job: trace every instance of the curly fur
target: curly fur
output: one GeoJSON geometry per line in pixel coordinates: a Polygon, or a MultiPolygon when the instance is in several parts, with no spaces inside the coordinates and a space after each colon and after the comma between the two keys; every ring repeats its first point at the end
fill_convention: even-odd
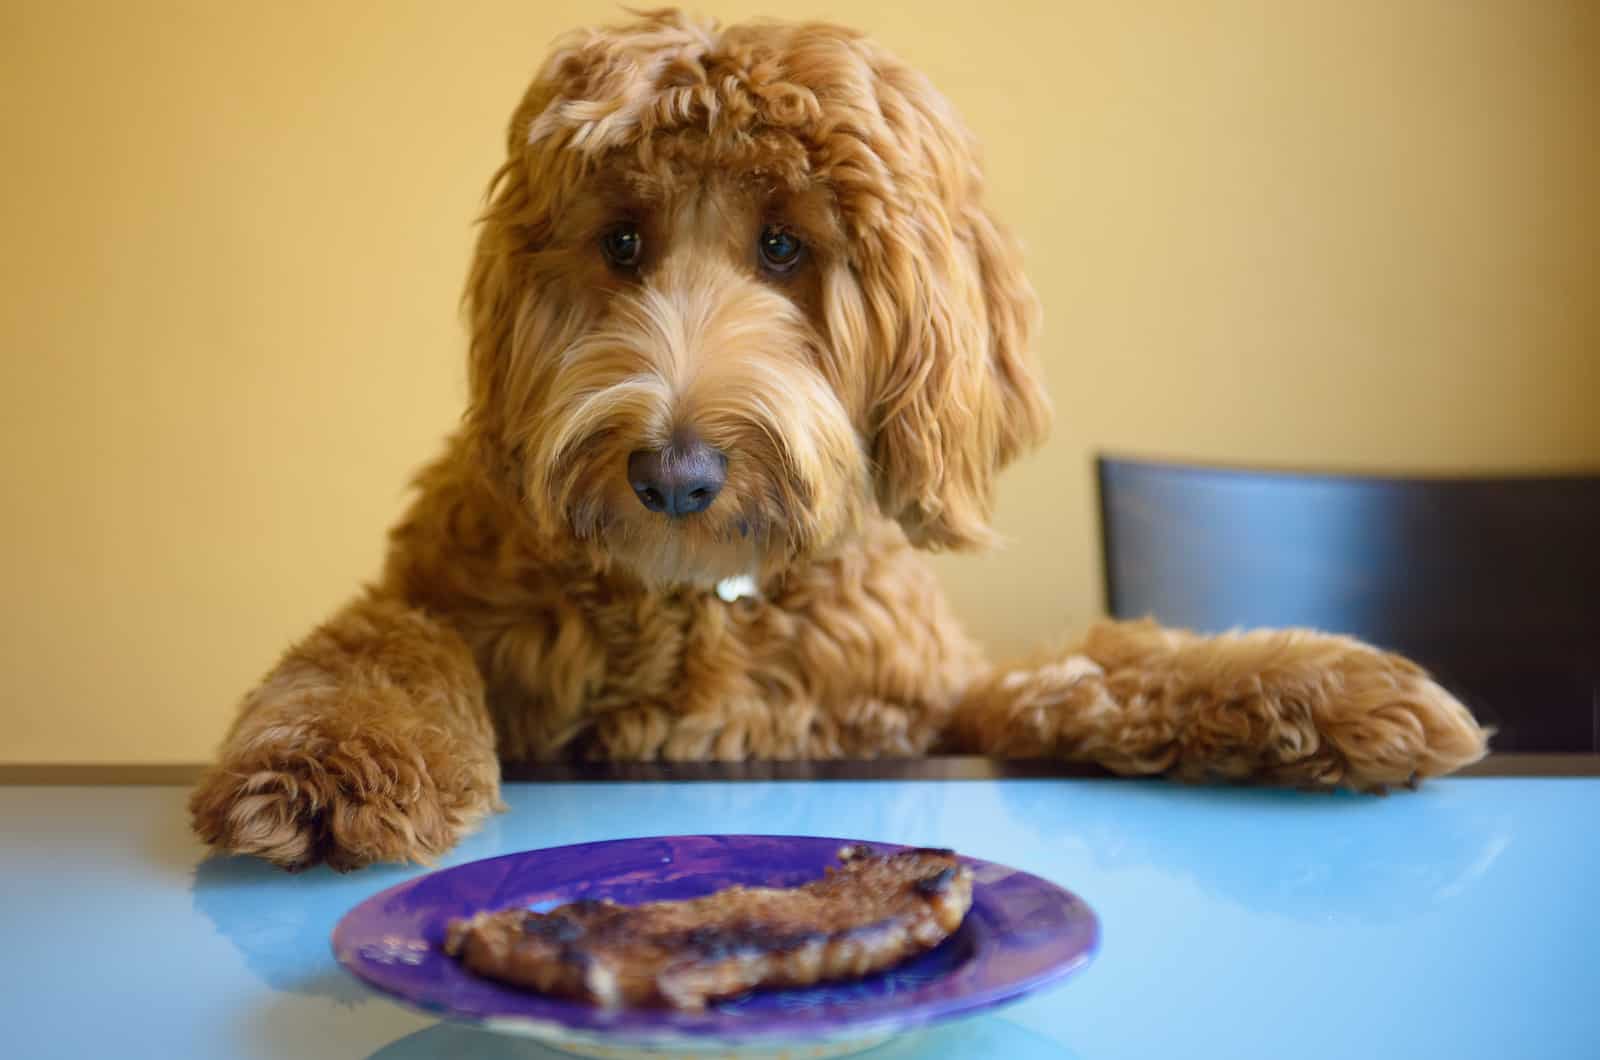
{"type": "Polygon", "coordinates": [[[975,146],[948,105],[921,76],[857,33],[825,24],[712,25],[670,11],[565,38],[543,66],[510,121],[506,160],[494,177],[467,288],[470,402],[461,428],[417,481],[417,499],[394,531],[383,579],[290,653],[249,697],[190,806],[206,841],[295,868],[323,860],[338,867],[437,855],[497,805],[498,757],[711,758],[913,755],[938,750],[1074,757],[1132,773],[1373,788],[1447,771],[1482,755],[1485,737],[1464,709],[1411,664],[1347,639],[1290,631],[1206,639],[1145,624],[1101,625],[1083,643],[1025,666],[992,672],[952,616],[920,551],[986,544],[995,474],[1044,436],[1050,412],[1028,349],[1038,312],[1016,246],[985,210],[975,146]],[[624,470],[630,452],[664,446],[687,430],[727,455],[727,482],[710,509],[673,521],[638,504],[624,470]],[[756,257],[757,234],[770,224],[794,233],[807,248],[791,274],[766,272],[756,257]],[[600,239],[621,220],[638,226],[644,251],[635,271],[607,264],[600,239]],[[761,597],[728,603],[708,591],[720,578],[755,576],[761,597]]]}

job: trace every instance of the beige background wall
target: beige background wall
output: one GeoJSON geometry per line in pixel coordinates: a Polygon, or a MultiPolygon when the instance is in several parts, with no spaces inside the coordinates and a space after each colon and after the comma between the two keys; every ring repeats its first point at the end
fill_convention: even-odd
{"type": "MultiPolygon", "coordinates": [[[[374,572],[408,472],[452,425],[462,394],[462,332],[455,312],[475,206],[498,154],[503,121],[550,37],[572,24],[614,17],[611,5],[559,2],[5,3],[0,4],[0,553],[0,761],[186,761],[209,755],[239,695],[284,646],[374,572]]],[[[996,206],[1024,236],[1048,315],[1043,351],[1061,416],[1052,444],[1005,481],[1000,523],[1014,543],[1000,554],[940,563],[964,613],[996,647],[1018,647],[1091,617],[1100,605],[1089,454],[1100,447],[1240,461],[1407,469],[1558,468],[1600,464],[1600,6],[1586,0],[1398,0],[971,3],[960,0],[706,4],[729,18],[762,10],[841,17],[866,27],[934,75],[986,142],[996,206]]]]}

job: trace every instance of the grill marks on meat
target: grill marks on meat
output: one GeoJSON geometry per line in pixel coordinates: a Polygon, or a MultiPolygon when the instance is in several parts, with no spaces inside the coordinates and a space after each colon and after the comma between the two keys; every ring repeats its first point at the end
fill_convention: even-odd
{"type": "Polygon", "coordinates": [[[445,949],[475,973],[523,987],[603,1005],[668,1005],[688,1010],[759,987],[799,987],[878,972],[939,944],[960,925],[971,905],[972,875],[949,850],[915,849],[874,856],[864,847],[846,847],[821,879],[793,888],[729,888],[698,899],[623,906],[607,901],[578,901],[542,914],[518,909],[484,913],[451,923],[445,949]]]}

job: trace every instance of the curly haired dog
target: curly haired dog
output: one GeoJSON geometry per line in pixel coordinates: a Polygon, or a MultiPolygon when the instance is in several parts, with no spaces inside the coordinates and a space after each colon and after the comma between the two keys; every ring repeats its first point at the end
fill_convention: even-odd
{"type": "Polygon", "coordinates": [[[954,113],[924,78],[859,34],[826,24],[717,25],[662,11],[562,41],[510,120],[507,158],[493,179],[465,298],[470,320],[470,406],[442,456],[419,475],[417,499],[394,531],[383,578],[291,650],[244,702],[219,756],[191,798],[194,828],[209,843],[295,868],[323,861],[339,868],[440,854],[498,805],[499,758],[713,759],[898,756],[947,751],[1088,759],[1121,773],[1375,789],[1449,771],[1482,756],[1486,738],[1467,710],[1411,663],[1351,640],[1295,630],[1204,638],[1143,623],[1099,625],[1080,643],[1024,666],[993,670],[957,624],[919,550],[984,545],[996,472],[1042,438],[1050,413],[1028,351],[1036,306],[1015,245],[985,210],[975,148],[954,113]]]}

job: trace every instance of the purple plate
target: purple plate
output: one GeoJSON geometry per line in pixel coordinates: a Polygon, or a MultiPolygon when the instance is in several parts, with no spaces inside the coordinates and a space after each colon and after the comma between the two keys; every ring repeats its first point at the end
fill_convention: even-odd
{"type": "MultiPolygon", "coordinates": [[[[973,905],[961,928],[938,948],[889,971],[857,981],[799,989],[759,991],[694,1012],[635,1009],[610,1011],[509,988],[470,974],[440,949],[448,921],[483,911],[519,906],[542,910],[581,898],[608,898],[624,904],[696,897],[733,885],[792,886],[817,878],[852,838],[723,835],[637,838],[560,847],[501,856],[434,872],[381,892],[346,914],[332,934],[336,957],[349,971],[396,999],[441,1017],[534,1037],[578,1054],[611,1056],[771,1052],[803,1046],[807,1056],[840,1055],[917,1027],[991,1008],[1052,984],[1088,963],[1098,944],[1098,922],[1085,902],[1047,880],[997,864],[963,857],[974,873],[973,905]]],[[[902,846],[866,842],[882,854],[902,846]]]]}

